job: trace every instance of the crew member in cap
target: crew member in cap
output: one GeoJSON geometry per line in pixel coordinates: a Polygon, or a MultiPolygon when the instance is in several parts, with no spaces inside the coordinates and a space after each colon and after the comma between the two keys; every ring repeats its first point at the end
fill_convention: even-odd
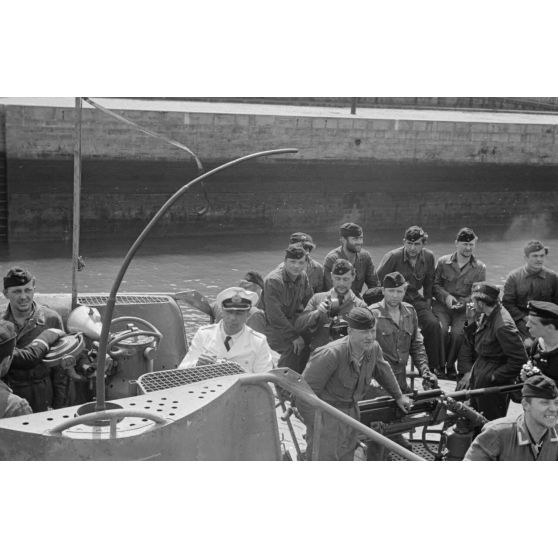
{"type": "MultiPolygon", "coordinates": [[[[358,401],[363,399],[367,388],[374,378],[396,401],[398,406],[405,411],[410,407],[410,400],[402,393],[397,381],[376,340],[375,317],[369,309],[360,307],[351,309],[347,317],[348,334],[315,350],[304,371],[303,376],[318,397],[353,418],[359,419],[358,401]]],[[[359,434],[353,429],[323,412],[318,454],[319,460],[353,460],[359,434]]],[[[304,402],[297,400],[297,406],[303,417],[307,428],[307,456],[312,456],[314,425],[314,410],[304,402]]]]}
{"type": "Polygon", "coordinates": [[[27,400],[14,394],[12,390],[2,379],[8,372],[12,364],[22,369],[28,369],[36,366],[49,351],[51,345],[57,342],[64,332],[58,329],[48,329],[44,331],[26,347],[16,348],[17,335],[16,326],[11,322],[4,320],[0,320],[0,418],[8,418],[32,413],[33,411],[27,400]]]}
{"type": "MultiPolygon", "coordinates": [[[[258,296],[258,303],[251,306],[246,324],[253,330],[265,335],[266,331],[266,323],[265,314],[262,309],[258,307],[263,289],[263,279],[259,273],[254,271],[248,271],[238,284],[238,286],[248,291],[255,292],[258,296]]],[[[222,305],[215,300],[210,306],[212,313],[212,323],[219,322],[222,318],[222,305]]]]}
{"type": "Polygon", "coordinates": [[[471,299],[471,291],[473,283],[486,281],[486,265],[473,255],[478,237],[471,228],[463,228],[458,232],[455,242],[456,251],[451,254],[445,255],[439,258],[436,265],[433,288],[434,299],[432,306],[433,312],[441,324],[443,339],[445,374],[448,379],[455,380],[457,376],[456,369],[456,363],[459,351],[463,342],[463,329],[466,319],[466,305],[471,299]]]}
{"type": "Polygon", "coordinates": [[[530,240],[524,248],[525,265],[510,272],[505,282],[502,303],[514,320],[527,346],[532,343],[526,323],[528,311],[527,304],[530,300],[537,300],[551,302],[558,305],[558,275],[544,265],[548,250],[539,240],[530,240]]]}
{"type": "Polygon", "coordinates": [[[340,239],[341,245],[327,254],[324,261],[324,266],[325,288],[329,291],[333,286],[331,275],[334,262],[339,259],[344,259],[350,262],[353,266],[355,270],[355,277],[351,287],[354,293],[359,297],[361,297],[364,284],[371,293],[376,293],[380,291],[378,278],[372,258],[369,252],[362,248],[363,244],[363,230],[360,225],[353,223],[346,223],[340,226],[340,239]]]}
{"type": "Polygon", "coordinates": [[[258,294],[245,290],[240,287],[230,287],[217,294],[216,301],[222,307],[222,319],[217,323],[200,327],[192,339],[188,352],[178,367],[185,368],[213,364],[221,359],[234,361],[242,367],[246,372],[257,373],[266,372],[273,368],[271,351],[264,335],[253,330],[246,324],[250,309],[258,302],[258,294]]]}
{"type": "Polygon", "coordinates": [[[263,294],[264,302],[264,308],[267,324],[266,334],[270,347],[281,355],[277,366],[287,367],[301,374],[308,357],[307,343],[295,326],[296,319],[302,312],[313,294],[305,270],[307,265],[306,252],[302,246],[298,244],[288,246],[285,252],[284,262],[265,277],[263,294]]]}
{"type": "MultiPolygon", "coordinates": [[[[384,276],[382,290],[384,296],[383,300],[370,306],[370,309],[376,317],[376,336],[384,356],[390,365],[402,391],[405,393],[410,391],[407,381],[406,366],[410,355],[414,365],[422,377],[429,382],[435,382],[436,378],[430,371],[422,336],[419,327],[417,314],[412,305],[403,301],[407,287],[407,283],[401,273],[393,272],[384,276]]],[[[385,394],[372,394],[372,390],[367,396],[367,398],[385,394]]]]}
{"type": "Polygon", "coordinates": [[[528,304],[528,315],[526,325],[530,335],[535,341],[528,350],[530,364],[527,368],[536,368],[543,374],[558,382],[558,305],[550,302],[540,301],[530,301],[528,304]]]}
{"type": "Polygon", "coordinates": [[[386,275],[397,271],[403,275],[407,283],[407,288],[404,301],[413,305],[418,317],[430,368],[437,376],[444,377],[443,362],[442,330],[438,320],[432,311],[433,284],[435,269],[435,261],[433,253],[424,247],[429,236],[420,226],[411,226],[405,231],[403,246],[386,253],[382,259],[378,268],[378,276],[381,282],[386,275]]]}
{"type": "MultiPolygon", "coordinates": [[[[471,319],[471,323],[464,327],[464,342],[458,358],[458,370],[464,377],[457,383],[457,389],[474,389],[514,384],[528,358],[517,328],[509,313],[499,302],[500,289],[486,282],[478,282],[473,285],[471,296],[473,309],[478,319],[471,319]]],[[[509,395],[500,393],[471,397],[472,406],[489,420],[506,416],[509,399],[509,395]]]]}
{"type": "Polygon", "coordinates": [[[526,380],[522,389],[522,401],[523,413],[514,418],[505,417],[487,423],[473,442],[466,454],[464,460],[471,461],[554,461],[558,460],[558,434],[556,430],[556,424],[558,416],[558,388],[553,380],[542,375],[535,375],[526,380]]]}
{"type": "MultiPolygon", "coordinates": [[[[26,347],[44,331],[51,328],[63,331],[63,323],[59,314],[55,311],[34,301],[35,285],[35,279],[27,270],[17,267],[10,269],[4,279],[4,296],[8,299],[9,303],[2,317],[16,326],[17,333],[16,348],[26,347]]],[[[32,367],[21,367],[16,360],[12,365],[5,379],[8,384],[15,394],[27,400],[34,412],[46,411],[50,408],[59,408],[67,405],[70,381],[65,372],[59,367],[47,368],[41,361],[32,367]]]]}
{"type": "Polygon", "coordinates": [[[335,325],[341,320],[345,320],[349,312],[355,307],[366,307],[366,303],[355,295],[351,288],[355,275],[355,270],[351,263],[343,259],[337,259],[333,265],[331,275],[333,287],[328,291],[314,294],[308,303],[304,311],[298,318],[295,325],[297,329],[303,333],[305,337],[309,339],[309,347],[311,351],[330,342],[336,338],[335,325]]]}
{"type": "MultiPolygon", "coordinates": [[[[412,305],[403,301],[407,287],[406,279],[398,272],[393,272],[384,277],[382,286],[383,300],[371,305],[370,309],[376,317],[376,337],[385,358],[391,367],[403,393],[407,393],[411,391],[407,381],[406,367],[410,356],[414,365],[423,379],[423,388],[430,389],[437,387],[437,378],[429,369],[427,356],[419,327],[417,315],[412,305]]],[[[378,444],[368,442],[368,459],[380,460],[386,454],[378,444]]],[[[372,385],[367,391],[364,398],[369,399],[387,395],[383,388],[372,385]]],[[[389,436],[393,440],[407,449],[412,450],[411,443],[401,434],[389,436]]]]}
{"type": "Polygon", "coordinates": [[[290,244],[301,244],[304,249],[307,253],[307,258],[306,273],[308,277],[310,285],[314,293],[318,293],[326,290],[324,284],[324,268],[322,264],[311,257],[311,253],[315,248],[316,246],[312,238],[309,234],[301,232],[295,232],[290,237],[290,244]]]}

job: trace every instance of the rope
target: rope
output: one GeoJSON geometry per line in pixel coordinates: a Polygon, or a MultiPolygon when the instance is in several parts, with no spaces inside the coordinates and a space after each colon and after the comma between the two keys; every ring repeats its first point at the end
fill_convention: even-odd
{"type": "MultiPolygon", "coordinates": [[[[162,134],[150,130],[118,114],[94,101],[87,97],[83,97],[82,99],[95,108],[145,134],[165,142],[188,153],[194,158],[198,171],[198,175],[203,175],[205,171],[201,161],[197,155],[189,148],[183,144],[162,134]]],[[[200,182],[206,204],[206,206],[197,212],[198,217],[204,214],[209,210],[210,204],[208,196],[206,191],[204,181],[200,182]]]]}

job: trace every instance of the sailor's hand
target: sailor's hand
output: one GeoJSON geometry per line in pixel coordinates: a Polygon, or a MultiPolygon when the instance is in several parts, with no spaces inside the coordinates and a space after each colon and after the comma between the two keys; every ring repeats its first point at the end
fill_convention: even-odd
{"type": "Polygon", "coordinates": [[[452,307],[459,304],[458,300],[452,295],[450,294],[448,294],[445,300],[445,302],[446,306],[450,309],[454,308],[452,307]]]}
{"type": "Polygon", "coordinates": [[[305,342],[303,338],[299,336],[299,337],[292,342],[295,354],[300,354],[303,349],[305,345],[305,342]]]}
{"type": "Polygon", "coordinates": [[[529,351],[533,345],[535,341],[534,339],[530,337],[526,337],[523,341],[523,344],[527,352],[528,351],[529,351]]]}
{"type": "Polygon", "coordinates": [[[65,331],[55,328],[50,328],[43,331],[37,338],[42,340],[47,343],[49,347],[56,343],[60,338],[66,335],[65,331]]]}
{"type": "Polygon", "coordinates": [[[406,413],[408,412],[412,405],[412,400],[408,397],[406,395],[402,395],[399,399],[396,400],[396,403],[401,410],[406,413]]]}
{"type": "Polygon", "coordinates": [[[422,373],[422,386],[425,391],[435,389],[439,387],[438,383],[438,379],[436,375],[430,371],[427,370],[422,373]]]}
{"type": "Polygon", "coordinates": [[[326,299],[327,300],[322,301],[318,306],[317,311],[322,314],[327,315],[330,309],[331,305],[330,301],[326,299]]]}
{"type": "Polygon", "coordinates": [[[457,391],[469,389],[470,385],[470,380],[471,374],[470,372],[465,374],[461,380],[457,383],[456,388],[457,391]]]}
{"type": "Polygon", "coordinates": [[[216,363],[216,356],[208,353],[203,353],[198,359],[196,365],[199,366],[214,364],[216,363]]]}

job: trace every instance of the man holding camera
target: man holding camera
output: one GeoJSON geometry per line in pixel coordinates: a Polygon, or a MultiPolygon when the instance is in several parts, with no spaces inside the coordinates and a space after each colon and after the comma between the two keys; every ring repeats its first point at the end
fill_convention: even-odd
{"type": "Polygon", "coordinates": [[[345,318],[354,307],[366,307],[366,303],[355,295],[351,288],[355,275],[354,266],[348,261],[344,259],[339,259],[334,262],[331,272],[331,280],[333,287],[328,291],[314,294],[306,306],[305,310],[298,318],[296,322],[296,329],[309,339],[309,347],[311,351],[330,342],[346,334],[346,323],[345,318]]]}

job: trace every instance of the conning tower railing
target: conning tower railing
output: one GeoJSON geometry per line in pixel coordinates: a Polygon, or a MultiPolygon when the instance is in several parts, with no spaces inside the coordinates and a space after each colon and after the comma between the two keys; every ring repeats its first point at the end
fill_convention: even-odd
{"type": "Polygon", "coordinates": [[[239,377],[239,382],[246,385],[270,382],[288,391],[297,398],[311,406],[315,411],[315,431],[311,459],[316,460],[319,456],[320,425],[323,413],[329,414],[345,424],[352,427],[367,438],[408,460],[415,461],[424,461],[424,459],[389,439],[320,399],[312,390],[305,380],[298,374],[287,368],[282,368],[259,374],[246,374],[239,377]]]}

